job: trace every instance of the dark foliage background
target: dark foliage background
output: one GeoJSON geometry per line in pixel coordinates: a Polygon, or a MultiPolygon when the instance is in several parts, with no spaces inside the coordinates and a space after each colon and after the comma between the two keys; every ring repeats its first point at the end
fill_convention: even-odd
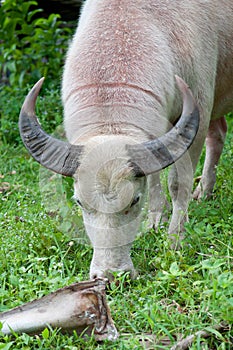
{"type": "MultiPolygon", "coordinates": [[[[45,2],[41,1],[6,0],[1,3],[0,12],[0,102],[1,106],[0,111],[0,142],[18,144],[20,141],[18,130],[18,116],[24,97],[35,82],[43,76],[46,78],[42,91],[37,104],[38,113],[43,109],[42,123],[44,120],[44,126],[47,131],[53,131],[55,123],[58,126],[61,122],[62,110],[59,91],[63,65],[68,45],[76,26],[77,21],[65,22],[61,19],[61,15],[50,12],[59,10],[64,14],[64,3],[67,1],[59,1],[60,7],[56,8],[56,1],[47,1],[46,11],[39,6],[45,6],[45,2]]],[[[80,2],[78,3],[76,14],[77,18],[80,2]]],[[[74,11],[71,5],[69,12],[74,11]]],[[[76,1],[73,2],[77,5],[76,1]]]]}

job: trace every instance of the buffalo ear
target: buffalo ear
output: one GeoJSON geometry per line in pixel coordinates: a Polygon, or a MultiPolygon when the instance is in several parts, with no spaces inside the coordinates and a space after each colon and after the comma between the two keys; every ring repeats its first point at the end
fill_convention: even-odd
{"type": "Polygon", "coordinates": [[[192,93],[188,86],[180,77],[176,76],[176,81],[183,98],[183,110],[180,118],[176,125],[164,135],[151,141],[145,142],[141,144],[127,145],[127,149],[130,160],[129,161],[129,165],[133,170],[135,176],[139,177],[155,173],[167,167],[177,161],[189,148],[192,144],[198,131],[199,125],[199,111],[192,93]]]}
{"type": "Polygon", "coordinates": [[[79,165],[79,161],[83,146],[75,145],[57,139],[47,134],[41,127],[35,114],[35,106],[38,95],[44,80],[42,77],[32,88],[26,97],[20,112],[19,121],[19,127],[20,135],[25,146],[35,160],[45,167],[57,173],[67,176],[73,176],[79,165]]]}

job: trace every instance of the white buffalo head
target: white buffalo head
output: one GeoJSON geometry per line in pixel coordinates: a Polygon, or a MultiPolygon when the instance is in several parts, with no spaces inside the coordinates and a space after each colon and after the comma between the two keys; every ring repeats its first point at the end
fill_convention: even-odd
{"type": "Polygon", "coordinates": [[[35,103],[43,82],[43,78],[36,83],[26,98],[21,110],[19,121],[19,126],[21,137],[26,147],[35,160],[47,168],[57,173],[74,178],[74,196],[82,209],[85,228],[93,246],[94,250],[90,273],[91,278],[107,276],[109,271],[130,271],[132,276],[136,275],[130,256],[130,249],[140,224],[142,209],[146,194],[146,176],[155,173],[177,161],[187,150],[192,143],[198,130],[199,120],[199,113],[190,90],[181,78],[176,77],[177,83],[183,97],[183,111],[179,120],[173,128],[161,137],[140,144],[126,135],[102,135],[90,137],[85,143],[76,145],[56,139],[44,132],[41,127],[35,114],[35,103]]]}

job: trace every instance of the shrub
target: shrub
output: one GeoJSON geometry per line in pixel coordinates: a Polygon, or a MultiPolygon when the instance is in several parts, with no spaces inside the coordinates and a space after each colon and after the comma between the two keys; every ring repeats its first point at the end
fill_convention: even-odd
{"type": "Polygon", "coordinates": [[[37,104],[39,110],[40,120],[42,119],[43,126],[50,132],[61,122],[61,103],[59,95],[61,72],[69,39],[72,33],[72,23],[66,23],[59,20],[60,15],[52,14],[47,18],[38,18],[42,10],[38,8],[36,1],[10,0],[5,0],[0,8],[0,77],[1,81],[0,98],[1,102],[0,117],[0,139],[5,143],[12,143],[17,145],[20,140],[18,129],[18,117],[24,98],[29,90],[36,81],[43,76],[47,77],[37,104]],[[52,101],[51,105],[47,101],[52,101]]]}
{"type": "Polygon", "coordinates": [[[59,20],[60,16],[57,14],[52,14],[47,18],[38,18],[38,14],[43,10],[37,8],[37,1],[9,0],[5,0],[0,8],[0,36],[1,40],[0,51],[0,72],[2,82],[6,82],[13,86],[19,85],[21,87],[28,83],[32,84],[42,76],[46,76],[47,80],[53,80],[59,78],[65,55],[67,48],[67,43],[68,39],[71,35],[72,30],[70,26],[59,20]]]}

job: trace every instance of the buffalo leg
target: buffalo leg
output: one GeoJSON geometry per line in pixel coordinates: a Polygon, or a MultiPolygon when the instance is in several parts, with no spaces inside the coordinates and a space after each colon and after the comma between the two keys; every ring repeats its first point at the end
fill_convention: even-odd
{"type": "Polygon", "coordinates": [[[208,119],[201,115],[199,129],[198,133],[195,140],[193,144],[190,148],[177,162],[173,164],[169,173],[168,182],[169,191],[171,196],[172,202],[172,209],[173,207],[172,215],[168,231],[169,237],[171,239],[173,248],[179,248],[179,242],[183,239],[184,225],[188,220],[188,207],[191,197],[192,190],[193,184],[193,175],[201,153],[207,133],[209,125],[208,119]]]}
{"type": "Polygon", "coordinates": [[[193,198],[198,199],[203,196],[210,197],[212,193],[215,184],[216,178],[216,171],[217,165],[223,149],[227,128],[225,117],[216,120],[212,120],[210,123],[208,133],[206,139],[206,155],[201,180],[195,191],[194,190],[193,198]]]}
{"type": "Polygon", "coordinates": [[[180,160],[173,165],[169,173],[168,181],[169,191],[171,196],[172,202],[172,215],[168,231],[169,237],[174,244],[171,245],[175,248],[183,238],[184,224],[188,219],[188,205],[190,200],[192,188],[193,174],[193,170],[192,163],[189,157],[187,152],[180,160]]]}
{"type": "Polygon", "coordinates": [[[151,175],[148,177],[149,191],[149,211],[148,215],[149,227],[150,228],[158,229],[160,223],[167,221],[167,217],[165,212],[164,211],[165,209],[169,207],[168,203],[161,185],[160,179],[160,175],[161,174],[158,173],[151,175]]]}

